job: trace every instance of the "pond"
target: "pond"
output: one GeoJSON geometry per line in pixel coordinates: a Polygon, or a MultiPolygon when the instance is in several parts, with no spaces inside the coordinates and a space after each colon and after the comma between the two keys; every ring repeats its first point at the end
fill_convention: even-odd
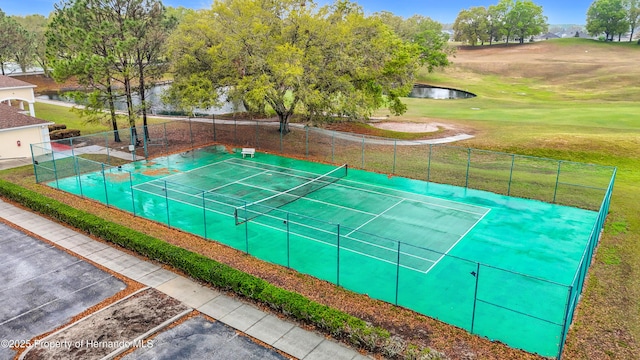
{"type": "MultiPolygon", "coordinates": [[[[164,85],[155,85],[148,89],[146,93],[146,98],[149,105],[149,115],[190,115],[180,111],[171,105],[166,104],[162,102],[162,97],[170,85],[166,84],[164,85]]],[[[219,107],[215,107],[204,109],[195,109],[194,113],[198,115],[215,115],[236,112],[241,112],[245,110],[243,104],[235,105],[227,100],[219,107]]],[[[37,98],[41,99],[61,101],[71,103],[76,103],[69,97],[67,92],[54,92],[42,92],[37,98]]],[[[115,106],[118,111],[126,111],[126,101],[123,95],[116,99],[115,106]]],[[[133,102],[136,107],[140,104],[139,96],[134,94],[133,98],[133,102]]]]}
{"type": "Polygon", "coordinates": [[[463,99],[476,97],[476,95],[472,93],[461,90],[446,88],[436,87],[428,85],[422,84],[415,84],[413,89],[409,96],[413,98],[440,99],[463,99]]]}

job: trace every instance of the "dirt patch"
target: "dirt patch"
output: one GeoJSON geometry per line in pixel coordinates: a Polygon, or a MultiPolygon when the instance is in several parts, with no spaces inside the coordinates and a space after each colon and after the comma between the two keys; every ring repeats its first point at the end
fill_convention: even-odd
{"type": "Polygon", "coordinates": [[[55,360],[60,359],[100,359],[116,350],[124,343],[131,341],[184,311],[190,309],[178,301],[154,289],[147,289],[105,309],[41,341],[40,346],[36,346],[26,353],[24,359],[32,360],[49,359],[55,360]]]}
{"type": "Polygon", "coordinates": [[[166,168],[159,168],[157,169],[152,169],[144,170],[142,173],[145,175],[151,176],[166,175],[171,175],[172,173],[173,172],[166,168]]]}

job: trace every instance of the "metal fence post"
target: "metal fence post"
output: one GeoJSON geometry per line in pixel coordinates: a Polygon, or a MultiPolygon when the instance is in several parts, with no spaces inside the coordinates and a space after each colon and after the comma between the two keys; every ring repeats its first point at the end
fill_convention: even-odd
{"type": "Polygon", "coordinates": [[[205,191],[202,192],[203,208],[203,218],[204,234],[204,238],[207,239],[207,230],[206,211],[206,206],[205,191]]]}
{"type": "Polygon", "coordinates": [[[573,289],[573,286],[569,286],[564,321],[563,325],[561,329],[561,340],[559,344],[558,353],[556,359],[560,360],[564,348],[564,344],[566,340],[571,322],[572,318],[570,315],[572,312],[571,305],[572,301],[571,301],[573,289]]]}
{"type": "Polygon", "coordinates": [[[107,184],[105,172],[104,164],[101,164],[102,169],[103,181],[105,192],[105,200],[107,207],[109,207],[108,192],[107,188],[107,184]]]}
{"type": "Polygon", "coordinates": [[[336,283],[339,287],[340,283],[340,224],[337,224],[337,278],[336,283]]]}
{"type": "Polygon", "coordinates": [[[165,153],[165,154],[168,158],[169,152],[169,140],[167,134],[166,123],[163,123],[164,135],[165,153]]]}
{"type": "Polygon", "coordinates": [[[286,223],[287,243],[287,268],[290,268],[290,233],[289,216],[289,212],[287,212],[286,215],[286,223]]]}
{"type": "Polygon", "coordinates": [[[361,168],[364,169],[365,169],[365,137],[363,134],[362,139],[362,147],[361,164],[361,168]]]}
{"type": "Polygon", "coordinates": [[[397,144],[397,140],[394,139],[394,150],[393,159],[392,174],[395,174],[396,162],[397,144]]]}
{"type": "Polygon", "coordinates": [[[56,183],[56,187],[59,189],[60,188],[59,185],[57,169],[57,167],[55,159],[55,151],[52,150],[52,160],[54,171],[54,175],[56,183]]]}
{"type": "Polygon", "coordinates": [[[164,190],[166,203],[167,215],[167,224],[169,228],[171,228],[170,219],[169,203],[168,196],[168,191],[167,182],[165,179],[164,184],[164,190]]]}
{"type": "Polygon", "coordinates": [[[510,191],[512,182],[513,172],[515,160],[515,154],[512,154],[511,156],[512,158],[510,172],[508,187],[507,196],[510,196],[510,191]]]}
{"type": "Polygon", "coordinates": [[[465,188],[468,188],[469,176],[470,167],[471,157],[471,148],[468,148],[467,150],[468,154],[467,165],[466,173],[465,188]]]}
{"type": "Polygon", "coordinates": [[[134,216],[136,216],[135,204],[135,200],[133,187],[132,174],[133,173],[129,172],[130,183],[130,187],[132,202],[132,211],[134,216]]]}
{"type": "Polygon", "coordinates": [[[397,255],[397,259],[396,278],[396,288],[395,305],[398,305],[399,289],[399,280],[400,264],[401,244],[400,240],[399,242],[398,240],[397,255]]]}
{"type": "Polygon", "coordinates": [[[80,170],[78,162],[78,160],[74,155],[73,157],[74,161],[74,165],[76,172],[76,174],[78,181],[80,192],[81,197],[85,197],[83,195],[83,191],[81,181],[80,170]]]}
{"type": "MultiPolygon", "coordinates": [[[[107,153],[107,163],[110,164],[110,152],[108,136],[108,132],[105,132],[105,145],[107,153]]],[[[114,132],[115,134],[115,131],[114,132]]]]}
{"type": "MultiPolygon", "coordinates": [[[[31,154],[33,167],[34,169],[34,173],[36,181],[36,185],[37,184],[39,183],[38,172],[38,166],[37,168],[34,152],[34,146],[37,146],[33,144],[30,144],[31,154]]],[[[43,150],[42,152],[44,152],[43,150]]]]}
{"type": "Polygon", "coordinates": [[[190,139],[191,145],[191,149],[194,149],[194,141],[192,129],[192,124],[191,117],[188,118],[189,125],[190,139]]]}
{"type": "Polygon", "coordinates": [[[143,147],[145,159],[148,159],[149,157],[148,144],[148,140],[147,136],[149,133],[148,127],[149,126],[145,125],[143,127],[143,147]]]}
{"type": "Polygon", "coordinates": [[[475,274],[473,272],[471,273],[475,278],[475,284],[474,297],[472,315],[470,333],[473,334],[474,332],[475,317],[477,300],[478,287],[479,279],[480,263],[477,263],[477,266],[475,274]]]}
{"type": "Polygon", "coordinates": [[[216,125],[215,118],[215,114],[212,114],[213,133],[213,138],[214,142],[217,141],[216,125]]]}
{"type": "Polygon", "coordinates": [[[431,181],[430,180],[430,169],[431,165],[432,149],[433,144],[429,144],[428,160],[427,177],[427,182],[431,181]]]}
{"type": "Polygon", "coordinates": [[[335,131],[332,131],[331,151],[331,162],[334,163],[335,163],[334,159],[334,155],[335,149],[334,150],[335,136],[335,131]]]}
{"type": "Polygon", "coordinates": [[[256,148],[259,148],[259,123],[260,122],[256,121],[256,148]]]}
{"type": "Polygon", "coordinates": [[[553,203],[556,203],[556,199],[559,182],[559,178],[561,171],[561,167],[562,161],[558,161],[557,174],[555,186],[553,199],[553,203]]]}
{"type": "Polygon", "coordinates": [[[305,139],[306,157],[308,160],[309,154],[309,140],[308,142],[309,134],[309,129],[306,125],[305,127],[305,139]]]}

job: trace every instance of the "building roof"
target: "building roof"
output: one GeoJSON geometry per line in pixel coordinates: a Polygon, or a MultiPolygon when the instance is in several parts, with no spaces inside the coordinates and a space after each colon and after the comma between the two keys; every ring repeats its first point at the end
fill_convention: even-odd
{"type": "Polygon", "coordinates": [[[37,86],[30,83],[11,77],[3,75],[0,75],[0,89],[5,88],[19,88],[30,87],[34,88],[37,86]]]}
{"type": "Polygon", "coordinates": [[[20,113],[19,109],[15,107],[12,107],[2,103],[0,103],[0,131],[8,130],[9,129],[27,127],[52,124],[52,123],[44,120],[20,113]]]}

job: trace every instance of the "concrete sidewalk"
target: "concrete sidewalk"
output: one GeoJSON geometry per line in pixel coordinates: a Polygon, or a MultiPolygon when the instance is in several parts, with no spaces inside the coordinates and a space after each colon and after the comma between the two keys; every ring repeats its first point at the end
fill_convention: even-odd
{"type": "Polygon", "coordinates": [[[312,360],[321,359],[333,360],[368,359],[352,349],[320,335],[303,329],[290,322],[284,321],[273,315],[264,312],[249,304],[227,296],[215,290],[201,285],[189,279],[111,247],[33,213],[21,209],[0,200],[0,217],[24,229],[105,267],[150,287],[153,287],[195,309],[296,358],[312,360]]]}

